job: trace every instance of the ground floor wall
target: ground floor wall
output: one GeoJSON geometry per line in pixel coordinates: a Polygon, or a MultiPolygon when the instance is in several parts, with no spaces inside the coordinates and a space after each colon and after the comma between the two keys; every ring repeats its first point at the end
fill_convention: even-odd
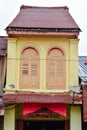
{"type": "MultiPolygon", "coordinates": [[[[44,120],[40,118],[40,120],[39,119],[38,117],[36,121],[36,117],[32,119],[25,117],[27,118],[23,118],[22,115],[22,104],[20,105],[18,107],[14,106],[9,106],[11,107],[6,108],[4,119],[4,130],[25,130],[26,126],[27,128],[26,124],[29,124],[29,122],[32,124],[36,122],[37,121],[42,121],[44,125],[45,124],[44,122],[46,121],[44,117],[44,120]]],[[[55,130],[57,130],[58,126],[57,127],[56,122],[58,122],[57,125],[59,122],[59,127],[63,128],[61,129],[64,130],[82,130],[81,121],[81,107],[79,106],[69,106],[68,111],[69,111],[68,114],[68,118],[58,116],[58,119],[54,117],[53,122],[51,122],[53,120],[51,119],[47,119],[48,122],[49,122],[54,124],[52,125],[56,125],[55,130]],[[64,125],[64,127],[61,126],[64,125]]],[[[33,127],[30,129],[33,130],[33,127]]],[[[40,122],[37,124],[39,125],[40,122]]],[[[48,123],[47,122],[47,125],[48,127],[48,123]]],[[[39,130],[39,126],[38,128],[38,130],[39,130]]],[[[48,130],[50,129],[45,129],[48,130]]],[[[60,130],[59,128],[58,130],[60,130]]]]}
{"type": "Polygon", "coordinates": [[[82,130],[81,117],[81,107],[79,106],[71,106],[70,113],[70,130],[82,130]]]}
{"type": "Polygon", "coordinates": [[[5,112],[4,121],[4,130],[15,130],[15,106],[8,106],[10,107],[6,108],[5,112]]]}

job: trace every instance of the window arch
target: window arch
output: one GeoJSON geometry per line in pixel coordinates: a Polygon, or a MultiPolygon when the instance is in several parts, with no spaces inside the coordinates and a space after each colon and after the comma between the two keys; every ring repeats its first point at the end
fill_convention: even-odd
{"type": "Polygon", "coordinates": [[[65,55],[63,51],[59,48],[53,48],[49,50],[47,56],[47,82],[46,89],[55,90],[61,90],[65,89],[66,85],[66,72],[65,70],[66,66],[65,59],[65,55]]]}
{"type": "Polygon", "coordinates": [[[21,54],[20,67],[20,83],[19,88],[24,89],[38,89],[39,87],[39,56],[38,52],[35,48],[31,47],[28,47],[24,49],[21,54]]]}

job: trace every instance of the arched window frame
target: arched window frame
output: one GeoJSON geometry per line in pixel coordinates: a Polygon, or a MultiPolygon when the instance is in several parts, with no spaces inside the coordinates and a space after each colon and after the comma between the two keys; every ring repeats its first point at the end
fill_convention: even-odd
{"type": "Polygon", "coordinates": [[[19,85],[19,89],[27,89],[25,90],[30,89],[30,90],[39,89],[40,85],[39,87],[39,80],[40,74],[39,70],[40,66],[40,59],[39,61],[40,57],[39,52],[37,48],[30,46],[26,46],[28,47],[23,48],[20,55],[20,78],[19,85]],[[28,48],[32,53],[30,54],[32,57],[33,53],[37,53],[36,54],[36,57],[35,54],[33,60],[30,59],[26,57],[27,58],[23,57],[24,52],[25,54],[27,49],[28,52],[28,48]],[[26,85],[23,85],[23,79],[24,81],[23,75],[22,74],[26,75],[24,77],[25,77],[25,81],[24,82],[26,81],[26,85]],[[35,79],[35,75],[36,73],[36,77],[35,79]],[[23,61],[24,59],[24,63],[23,61]],[[27,77],[28,75],[28,79],[27,77]],[[33,78],[33,82],[32,80],[33,78]],[[35,80],[35,84],[34,82],[35,80]],[[33,49],[33,52],[32,51],[33,49]],[[32,74],[29,74],[30,73],[32,74]]]}
{"type": "MultiPolygon", "coordinates": [[[[47,59],[46,64],[46,89],[49,90],[59,90],[57,91],[61,90],[65,90],[66,88],[66,57],[63,49],[59,47],[53,47],[49,49],[47,53],[47,57],[46,55],[47,59]],[[63,76],[64,77],[60,78],[59,79],[60,82],[63,79],[63,82],[60,83],[59,87],[58,84],[59,83],[55,83],[55,82],[57,82],[58,80],[57,78],[54,77],[58,77],[53,73],[57,72],[55,71],[56,69],[52,66],[54,65],[55,67],[54,63],[52,64],[49,63],[49,55],[51,51],[54,51],[52,50],[56,50],[60,51],[63,57],[62,56],[63,60],[59,60],[58,62],[60,62],[62,64],[63,63],[62,67],[60,64],[60,69],[63,67],[63,72],[61,70],[59,71],[61,72],[58,72],[60,76],[61,77],[62,74],[63,73],[63,76]],[[51,82],[54,81],[55,79],[55,81],[53,84],[52,82],[53,85],[54,83],[57,84],[53,86],[48,85],[51,84],[51,82]],[[51,71],[49,70],[51,67],[52,71],[50,72],[51,71]],[[49,75],[48,77],[49,74],[50,73],[50,77],[49,75]],[[55,76],[52,76],[53,75],[55,76]]],[[[55,62],[57,62],[56,60],[55,62]]]]}

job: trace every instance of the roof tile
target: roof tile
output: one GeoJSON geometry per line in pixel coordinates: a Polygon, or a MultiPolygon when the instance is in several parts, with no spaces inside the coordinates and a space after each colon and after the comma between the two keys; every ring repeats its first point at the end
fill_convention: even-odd
{"type": "Polygon", "coordinates": [[[61,28],[72,29],[70,28],[78,29],[80,30],[79,26],[76,23],[70,14],[69,11],[68,7],[64,6],[65,7],[40,7],[26,6],[24,5],[20,7],[20,12],[18,14],[13,20],[7,27],[6,30],[8,27],[23,28],[61,28]]]}

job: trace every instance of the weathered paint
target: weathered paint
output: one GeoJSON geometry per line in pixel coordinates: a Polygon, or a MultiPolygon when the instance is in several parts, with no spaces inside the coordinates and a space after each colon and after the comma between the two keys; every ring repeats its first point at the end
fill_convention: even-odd
{"type": "Polygon", "coordinates": [[[69,75],[70,73],[69,80],[69,85],[72,86],[78,86],[78,40],[76,39],[77,40],[71,39],[70,40],[70,50],[69,48],[70,52],[69,54],[70,58],[69,60],[70,60],[69,64],[70,62],[70,68],[69,75]]]}
{"type": "MultiPolygon", "coordinates": [[[[31,90],[23,89],[19,89],[20,71],[20,56],[23,49],[29,46],[32,47],[36,48],[38,50],[40,57],[40,80],[39,89],[37,90],[32,90],[35,92],[67,92],[69,91],[69,87],[67,86],[78,86],[78,39],[60,38],[59,38],[55,36],[50,36],[52,37],[46,36],[47,37],[42,36],[38,37],[33,37],[24,37],[12,38],[8,38],[8,50],[7,69],[7,73],[6,88],[6,92],[9,93],[15,93],[15,91],[33,91],[30,89],[31,90]],[[60,48],[64,51],[66,59],[66,84],[65,89],[61,90],[46,90],[46,59],[47,53],[51,47],[56,47],[60,48]],[[16,87],[11,89],[9,86],[10,84],[14,84],[15,86],[16,87]]],[[[70,116],[70,130],[75,130],[77,127],[77,130],[81,130],[81,114],[80,107],[71,107],[70,116]],[[77,125],[75,121],[75,119],[77,122],[77,125]],[[78,121],[77,120],[77,118],[79,118],[78,121]]],[[[5,120],[4,125],[5,126],[4,130],[9,130],[10,127],[12,127],[11,130],[14,130],[15,128],[15,110],[13,109],[11,110],[6,110],[5,116],[5,120]],[[11,126],[9,125],[12,124],[11,126]],[[8,119],[9,117],[9,121],[8,119]],[[9,114],[6,114],[7,113],[9,114]]],[[[17,114],[16,113],[16,118],[21,115],[21,113],[17,114]]],[[[17,108],[16,111],[18,111],[17,108]]]]}
{"type": "MultiPolygon", "coordinates": [[[[43,60],[47,58],[46,57],[48,50],[53,47],[57,47],[61,48],[65,52],[66,60],[66,85],[64,90],[61,90],[61,92],[68,91],[68,86],[72,85],[77,86],[78,84],[78,48],[78,39],[59,38],[55,37],[46,37],[42,36],[44,37],[24,37],[26,38],[22,37],[15,39],[17,38],[8,38],[8,53],[7,70],[7,78],[6,89],[9,90],[10,90],[9,84],[14,84],[15,86],[15,88],[11,90],[17,90],[18,92],[19,88],[19,82],[20,76],[19,78],[20,66],[20,58],[21,52],[25,47],[32,46],[36,48],[39,51],[40,55],[40,81],[39,90],[35,90],[35,92],[39,92],[43,91],[46,92],[46,60],[43,60]]],[[[55,90],[47,90],[50,91],[55,92],[55,90]]],[[[23,91],[27,90],[25,89],[21,90],[23,91]]],[[[56,92],[60,92],[58,89],[56,92]]],[[[32,91],[31,89],[30,91],[32,91]]]]}
{"type": "Polygon", "coordinates": [[[8,40],[8,51],[7,64],[7,83],[10,84],[15,84],[16,82],[16,61],[17,63],[16,58],[16,39],[12,38],[14,39],[8,40]]]}
{"type": "Polygon", "coordinates": [[[81,127],[81,107],[79,106],[71,106],[70,115],[70,130],[82,130],[81,127]]]}

